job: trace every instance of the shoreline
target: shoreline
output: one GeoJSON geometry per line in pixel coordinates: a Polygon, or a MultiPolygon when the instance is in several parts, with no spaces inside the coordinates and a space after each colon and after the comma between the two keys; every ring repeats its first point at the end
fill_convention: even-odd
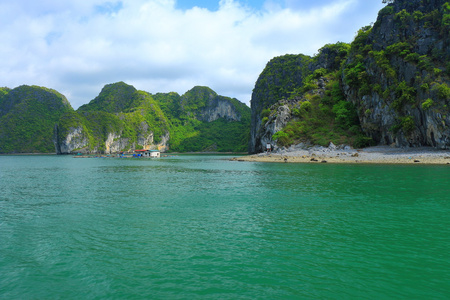
{"type": "Polygon", "coordinates": [[[295,148],[286,149],[271,153],[262,153],[232,158],[233,161],[252,162],[292,163],[306,163],[359,164],[407,164],[446,165],[450,165],[450,150],[437,150],[431,147],[409,148],[395,148],[388,146],[378,146],[361,149],[352,149],[350,148],[340,149],[331,146],[327,148],[321,147],[313,147],[309,149],[295,148]]]}
{"type": "Polygon", "coordinates": [[[56,153],[0,153],[0,156],[46,156],[57,155],[56,153]]]}

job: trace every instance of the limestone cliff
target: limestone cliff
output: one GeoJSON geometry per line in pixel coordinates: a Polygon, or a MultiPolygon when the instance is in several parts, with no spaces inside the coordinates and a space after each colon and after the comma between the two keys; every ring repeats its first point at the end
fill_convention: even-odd
{"type": "Polygon", "coordinates": [[[352,46],[352,50],[345,65],[342,80],[344,92],[347,98],[357,106],[362,128],[377,144],[390,144],[394,143],[398,146],[432,146],[443,149],[450,147],[450,116],[448,107],[450,100],[449,76],[450,46],[449,34],[450,30],[450,5],[444,1],[398,0],[382,9],[374,26],[362,29],[352,46]]]}
{"type": "Polygon", "coordinates": [[[184,94],[181,99],[181,105],[186,111],[200,121],[207,122],[212,122],[220,118],[223,118],[230,121],[241,121],[241,114],[238,107],[244,105],[235,99],[227,98],[229,97],[220,96],[214,91],[207,87],[196,86],[184,94]]]}
{"type": "Polygon", "coordinates": [[[251,104],[251,132],[249,144],[249,153],[254,153],[263,151],[265,144],[275,132],[271,131],[267,132],[262,121],[263,117],[262,112],[278,101],[289,96],[289,93],[294,87],[301,86],[304,78],[312,72],[311,57],[303,55],[285,55],[273,59],[268,63],[256,82],[252,95],[251,104]]]}
{"type": "Polygon", "coordinates": [[[72,127],[65,133],[63,138],[58,141],[56,140],[62,135],[58,131],[59,129],[57,125],[55,125],[55,138],[54,136],[55,142],[55,148],[57,154],[67,154],[75,152],[76,150],[80,150],[82,152],[88,152],[84,150],[87,149],[89,142],[87,135],[83,131],[83,126],[72,127]]]}
{"type": "MultiPolygon", "coordinates": [[[[122,151],[131,151],[138,148],[137,147],[145,149],[157,149],[164,152],[168,149],[169,133],[167,133],[161,137],[161,141],[158,143],[154,143],[154,136],[153,132],[149,131],[139,133],[135,143],[129,143],[132,139],[123,136],[123,132],[108,132],[104,141],[99,141],[94,147],[90,147],[89,136],[83,126],[76,127],[71,127],[68,132],[64,134],[63,139],[56,143],[55,142],[56,154],[69,154],[76,153],[93,154],[97,153],[108,154],[118,153],[122,151]]],[[[58,125],[55,128],[56,139],[58,135],[58,125]]]]}
{"type": "Polygon", "coordinates": [[[54,131],[55,150],[58,154],[83,153],[116,153],[122,151],[132,151],[136,149],[158,149],[162,151],[205,151],[205,149],[214,149],[214,151],[240,151],[248,144],[249,116],[249,108],[238,100],[218,95],[208,87],[196,87],[181,96],[176,93],[160,94],[153,95],[147,92],[137,90],[133,87],[122,82],[106,85],[97,97],[77,110],[67,113],[61,117],[54,131]]]}
{"type": "Polygon", "coordinates": [[[251,104],[252,113],[251,118],[251,133],[249,145],[249,153],[256,153],[264,150],[266,143],[276,144],[272,137],[276,133],[283,129],[291,120],[296,119],[293,109],[298,109],[305,100],[304,93],[314,90],[313,93],[322,95],[324,88],[323,79],[318,80],[320,76],[315,77],[316,82],[310,86],[310,80],[316,71],[323,69],[331,71],[336,71],[340,66],[341,61],[346,57],[347,53],[342,47],[348,46],[342,42],[335,45],[325,45],[314,58],[304,55],[286,55],[274,58],[268,63],[256,82],[252,95],[251,104]]]}
{"type": "Polygon", "coordinates": [[[76,152],[85,153],[116,153],[122,151],[131,151],[135,149],[166,149],[169,135],[169,126],[168,121],[158,104],[148,93],[136,90],[133,86],[120,82],[115,84],[106,85],[95,99],[79,108],[77,112],[69,112],[61,118],[55,128],[55,149],[58,154],[67,154],[76,152]]]}
{"type": "Polygon", "coordinates": [[[381,10],[375,25],[362,28],[351,44],[346,47],[342,43],[324,46],[315,57],[300,55],[287,55],[272,59],[258,78],[252,96],[251,134],[248,151],[252,153],[263,151],[266,141],[281,146],[304,142],[324,144],[344,142],[356,147],[373,144],[394,144],[399,147],[412,146],[432,146],[442,149],[450,147],[450,38],[450,3],[442,0],[395,0],[381,10]]]}

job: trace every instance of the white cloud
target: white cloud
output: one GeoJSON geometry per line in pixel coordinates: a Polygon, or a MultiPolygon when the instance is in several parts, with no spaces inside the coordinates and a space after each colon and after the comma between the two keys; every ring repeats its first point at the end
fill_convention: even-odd
{"type": "Polygon", "coordinates": [[[0,2],[0,41],[0,54],[2,58],[0,65],[1,86],[15,87],[22,84],[36,84],[56,89],[66,95],[74,108],[86,103],[98,95],[103,85],[118,81],[124,81],[150,93],[177,91],[180,95],[196,85],[209,86],[220,94],[237,98],[248,104],[256,80],[267,62],[275,56],[290,53],[302,53],[312,55],[325,44],[340,41],[350,42],[357,29],[374,21],[380,5],[369,10],[357,11],[360,15],[356,23],[348,16],[362,5],[363,0],[339,0],[319,1],[320,6],[303,9],[288,0],[280,6],[273,0],[266,2],[265,9],[260,10],[241,4],[235,0],[221,0],[217,11],[196,7],[186,10],[177,10],[175,0],[69,1],[46,0],[42,1],[18,0],[11,3],[0,2]]]}

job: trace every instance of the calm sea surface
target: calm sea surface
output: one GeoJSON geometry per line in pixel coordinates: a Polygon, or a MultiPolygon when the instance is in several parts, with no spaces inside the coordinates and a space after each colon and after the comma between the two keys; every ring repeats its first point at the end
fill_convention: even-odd
{"type": "Polygon", "coordinates": [[[416,166],[304,164],[267,164],[228,161],[226,156],[203,156],[199,155],[156,159],[84,159],[65,156],[0,156],[0,299],[351,299],[450,299],[450,166],[416,166]]]}

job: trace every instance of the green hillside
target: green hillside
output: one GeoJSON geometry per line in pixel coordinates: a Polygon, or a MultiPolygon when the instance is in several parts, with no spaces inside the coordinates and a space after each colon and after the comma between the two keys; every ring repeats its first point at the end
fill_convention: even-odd
{"type": "Polygon", "coordinates": [[[87,104],[83,105],[75,112],[71,112],[62,117],[58,124],[58,139],[59,151],[63,153],[79,151],[90,153],[105,153],[114,145],[116,151],[128,151],[132,149],[140,149],[145,147],[162,148],[168,151],[187,152],[210,151],[246,151],[248,142],[250,119],[250,109],[244,104],[235,99],[220,96],[207,87],[196,87],[181,96],[176,93],[160,93],[153,95],[144,91],[140,91],[122,82],[105,86],[97,97],[87,104]],[[214,113],[216,108],[223,104],[232,107],[236,115],[219,117],[212,120],[209,115],[214,113]],[[68,137],[72,135],[76,131],[76,138],[66,147],[68,137]],[[107,140],[111,135],[116,142],[107,140]]]}
{"type": "Polygon", "coordinates": [[[59,93],[53,90],[41,87],[24,85],[14,89],[0,88],[0,153],[47,153],[56,151],[53,141],[53,134],[55,125],[63,114],[73,110],[65,97],[59,93]]]}

